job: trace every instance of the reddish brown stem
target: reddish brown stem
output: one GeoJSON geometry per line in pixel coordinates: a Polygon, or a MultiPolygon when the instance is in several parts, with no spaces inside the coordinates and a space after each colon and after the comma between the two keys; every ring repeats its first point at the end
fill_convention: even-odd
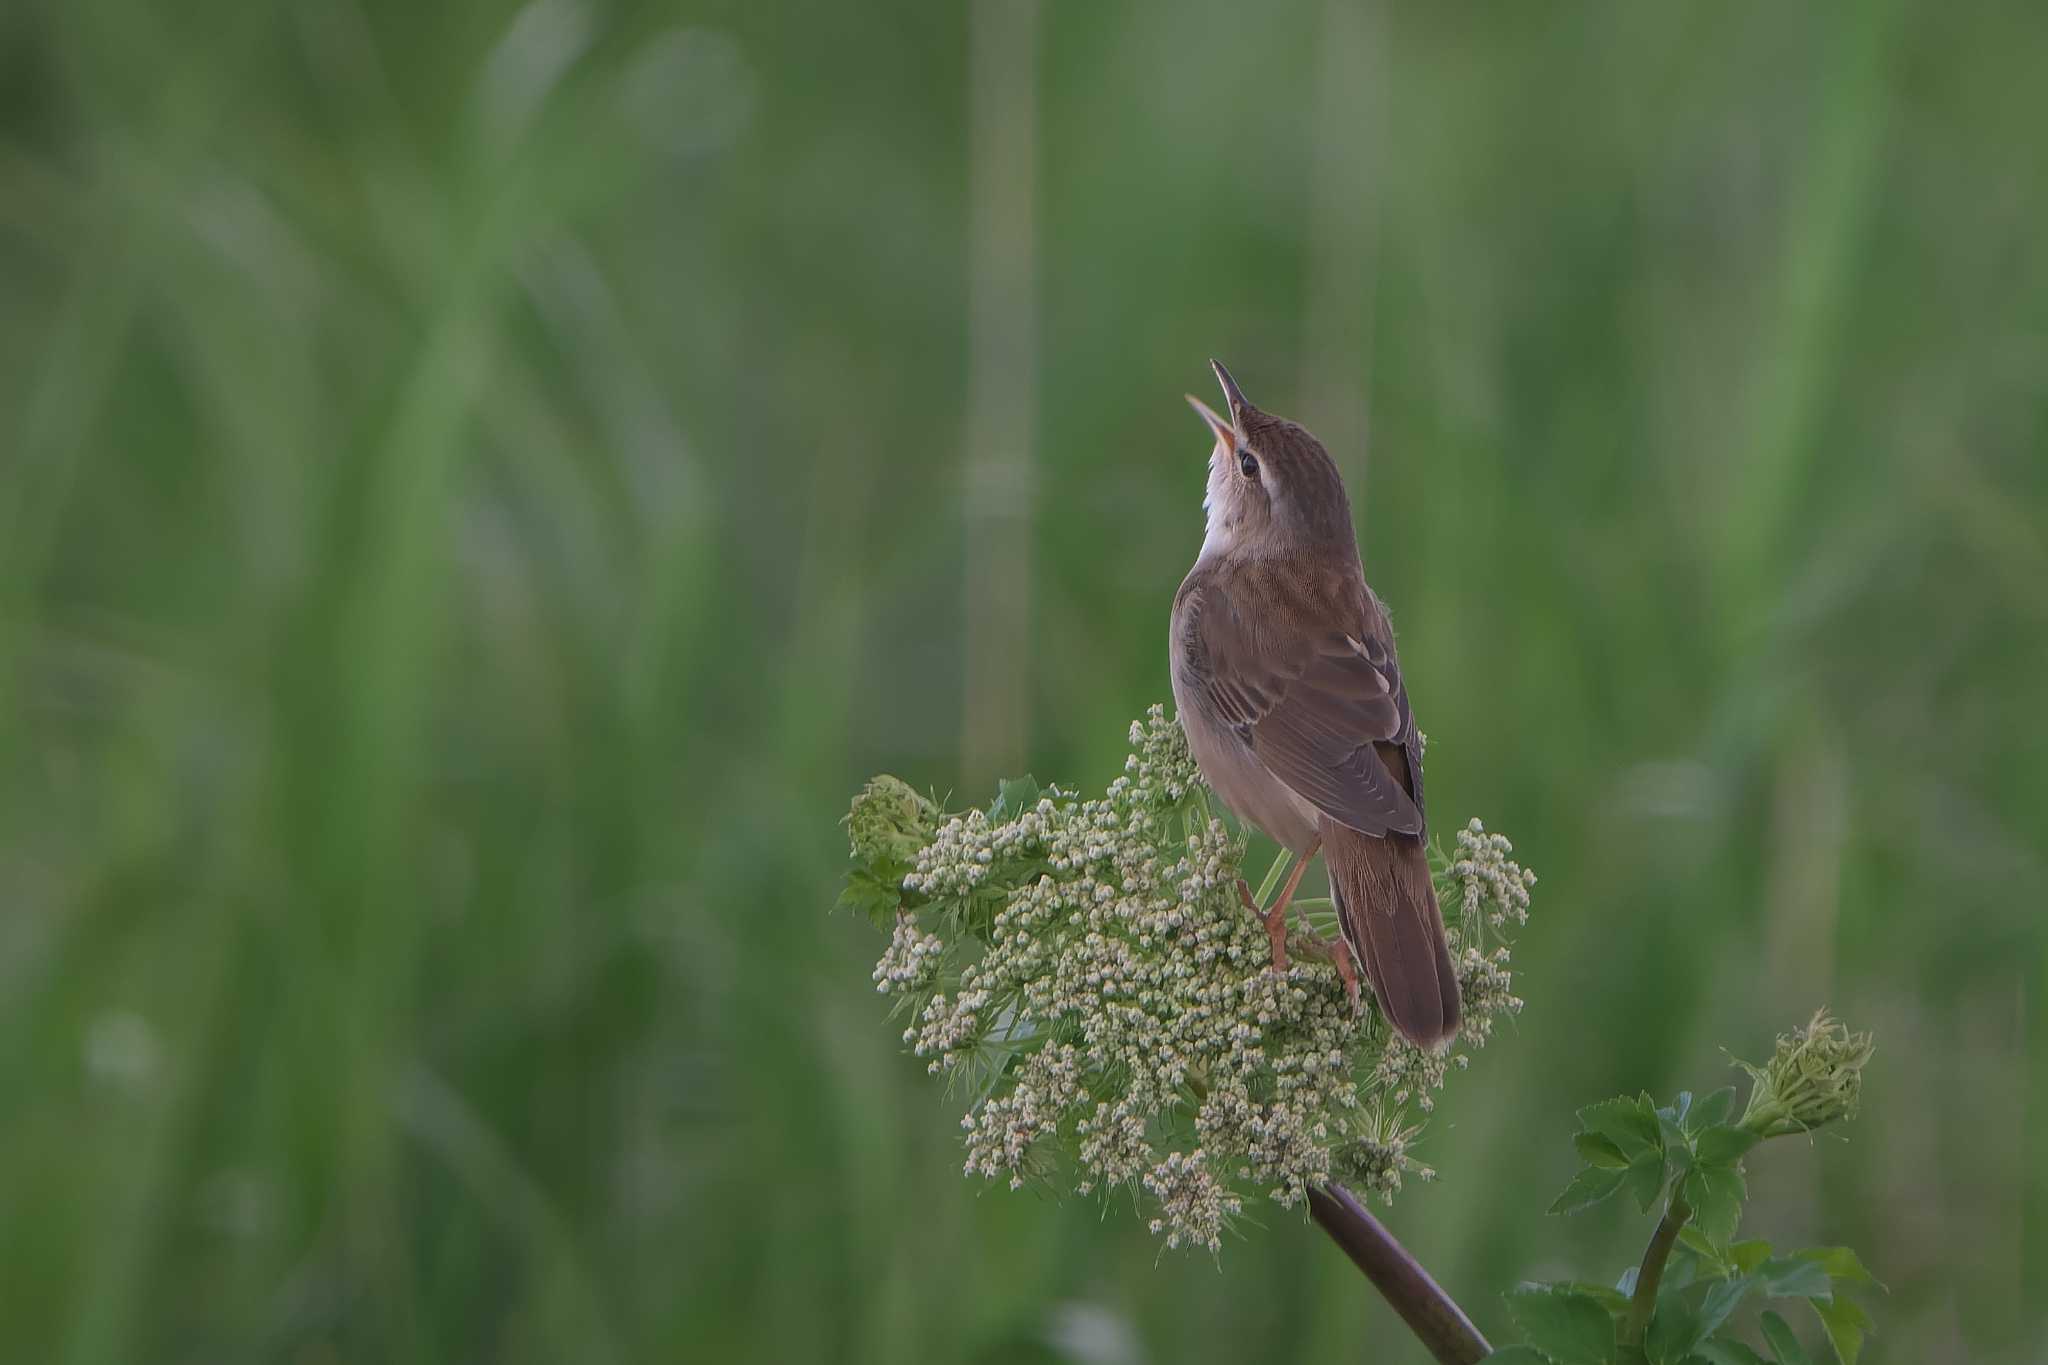
{"type": "Polygon", "coordinates": [[[1333,1182],[1308,1194],[1311,1212],[1316,1221],[1358,1267],[1440,1365],[1474,1365],[1492,1352],[1491,1346],[1465,1313],[1393,1236],[1346,1188],[1333,1182]]]}

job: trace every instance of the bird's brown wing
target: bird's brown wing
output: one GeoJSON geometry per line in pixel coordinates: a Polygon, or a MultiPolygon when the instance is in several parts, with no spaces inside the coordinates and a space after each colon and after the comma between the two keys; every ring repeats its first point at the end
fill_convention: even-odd
{"type": "MultiPolygon", "coordinates": [[[[1184,621],[1187,677],[1199,686],[1216,714],[1235,729],[1274,776],[1329,817],[1366,835],[1422,834],[1419,742],[1393,651],[1363,610],[1358,615],[1360,633],[1292,629],[1283,621],[1253,621],[1242,612],[1242,600],[1210,577],[1184,621]],[[1381,752],[1386,747],[1406,773],[1392,770],[1381,752]]],[[[1328,612],[1303,612],[1304,617],[1330,619],[1328,612]]]]}

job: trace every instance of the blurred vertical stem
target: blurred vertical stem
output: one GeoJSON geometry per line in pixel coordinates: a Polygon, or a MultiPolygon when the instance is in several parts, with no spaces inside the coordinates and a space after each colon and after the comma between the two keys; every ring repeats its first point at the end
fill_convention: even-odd
{"type": "Polygon", "coordinates": [[[1786,227],[1782,261],[1767,297],[1772,308],[1752,376],[1747,428],[1728,465],[1719,559],[1720,604],[1728,637],[1738,646],[1766,610],[1787,525],[1799,512],[1815,448],[1808,435],[1825,396],[1835,338],[1852,303],[1853,266],[1879,180],[1893,37],[1902,7],[1894,0],[1882,0],[1841,15],[1841,40],[1825,44],[1818,80],[1818,122],[1786,227]]]}
{"type": "Polygon", "coordinates": [[[969,15],[970,355],[964,501],[964,693],[961,751],[965,780],[977,784],[1014,769],[1025,748],[1025,688],[1031,571],[1036,326],[1034,288],[1036,0],[976,0],[969,15]]]}
{"type": "Polygon", "coordinates": [[[1471,1365],[1492,1353],[1492,1347],[1463,1311],[1379,1221],[1344,1187],[1334,1182],[1309,1192],[1310,1214],[1364,1274],[1440,1365],[1471,1365]]]}
{"type": "Polygon", "coordinates": [[[1309,256],[1304,301],[1302,410],[1316,413],[1317,430],[1330,450],[1346,465],[1362,503],[1365,493],[1357,477],[1368,454],[1369,418],[1367,400],[1377,239],[1376,194],[1385,84],[1383,20],[1377,4],[1348,0],[1326,0],[1317,24],[1317,52],[1309,145],[1311,167],[1306,220],[1309,256]]]}

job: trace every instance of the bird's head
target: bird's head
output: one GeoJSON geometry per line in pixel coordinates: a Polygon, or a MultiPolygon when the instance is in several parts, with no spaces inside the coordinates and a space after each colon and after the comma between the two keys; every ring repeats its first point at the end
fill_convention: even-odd
{"type": "Polygon", "coordinates": [[[1207,529],[1202,552],[1204,557],[1222,554],[1267,556],[1315,548],[1356,548],[1348,499],[1339,470],[1320,442],[1299,424],[1261,411],[1248,401],[1222,363],[1211,361],[1230,411],[1228,421],[1191,394],[1186,399],[1208,425],[1214,438],[1206,497],[1207,529]]]}

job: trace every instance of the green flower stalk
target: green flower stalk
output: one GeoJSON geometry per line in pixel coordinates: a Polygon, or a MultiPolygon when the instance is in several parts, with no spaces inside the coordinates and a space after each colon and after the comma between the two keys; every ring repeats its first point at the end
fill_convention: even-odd
{"type": "MultiPolygon", "coordinates": [[[[1440,887],[1466,1010],[1457,1050],[1427,1055],[1394,1034],[1371,1008],[1356,1014],[1316,932],[1294,935],[1295,963],[1284,975],[1271,972],[1266,931],[1235,893],[1246,842],[1212,813],[1180,728],[1157,705],[1133,727],[1125,771],[1099,799],[1023,781],[1006,783],[992,808],[946,816],[895,778],[876,778],[856,800],[846,822],[855,860],[845,897],[892,935],[872,979],[908,1013],[905,1045],[972,1097],[963,1119],[966,1174],[1019,1187],[1034,1182],[1098,1198],[1129,1191],[1168,1246],[1220,1249],[1222,1231],[1258,1196],[1290,1208],[1333,1179],[1390,1199],[1409,1178],[1433,1178],[1413,1152],[1436,1092],[1501,1016],[1517,1012],[1505,932],[1525,920],[1531,875],[1509,859],[1510,844],[1473,822],[1457,835],[1457,859],[1438,859],[1440,887]]],[[[1334,932],[1329,902],[1298,902],[1319,932],[1334,932]]]]}
{"type": "Polygon", "coordinates": [[[1763,1139],[1812,1131],[1836,1120],[1853,1117],[1859,1102],[1863,1070],[1873,1052],[1872,1034],[1851,1031],[1822,1009],[1804,1026],[1778,1038],[1774,1055],[1764,1067],[1738,1062],[1754,1081],[1750,1099],[1738,1124],[1763,1139]]]}

